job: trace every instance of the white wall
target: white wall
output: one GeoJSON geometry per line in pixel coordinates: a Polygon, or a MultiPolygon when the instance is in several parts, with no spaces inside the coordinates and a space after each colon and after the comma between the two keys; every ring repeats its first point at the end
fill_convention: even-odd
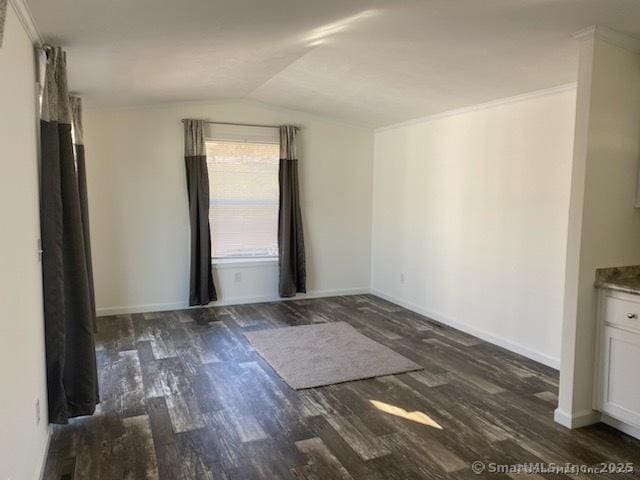
{"type": "Polygon", "coordinates": [[[0,471],[0,479],[29,480],[38,478],[43,461],[48,438],[45,374],[44,365],[44,343],[40,264],[37,255],[37,240],[39,236],[38,182],[34,52],[31,42],[9,3],[3,45],[0,51],[0,142],[2,148],[0,175],[0,218],[2,223],[0,239],[0,355],[0,471]],[[36,399],[40,399],[41,421],[36,423],[36,399]]]}
{"type": "Polygon", "coordinates": [[[415,310],[555,367],[559,364],[570,175],[575,105],[575,88],[528,96],[520,100],[378,131],[375,136],[372,268],[372,285],[374,292],[415,310]]]}
{"type": "Polygon", "coordinates": [[[559,406],[555,416],[557,420],[567,426],[577,426],[597,420],[592,411],[592,399],[596,319],[595,270],[599,268],[640,264],[640,211],[634,208],[640,152],[640,55],[611,44],[593,35],[581,40],[575,144],[572,179],[562,353],[559,406]]]}
{"type": "MultiPolygon", "coordinates": [[[[188,301],[189,232],[184,164],[182,118],[206,118],[231,122],[270,124],[292,123],[302,126],[300,171],[301,199],[307,253],[308,291],[315,295],[358,292],[368,289],[370,276],[371,181],[373,154],[373,132],[303,113],[278,109],[248,102],[229,102],[214,104],[192,103],[106,110],[87,110],[84,117],[92,243],[97,302],[100,315],[128,311],[179,308],[188,301]]],[[[268,300],[277,298],[277,267],[273,264],[254,267],[231,267],[218,269],[215,274],[221,302],[230,303],[259,299],[268,300]],[[241,272],[242,283],[234,283],[235,272],[241,272]]]]}

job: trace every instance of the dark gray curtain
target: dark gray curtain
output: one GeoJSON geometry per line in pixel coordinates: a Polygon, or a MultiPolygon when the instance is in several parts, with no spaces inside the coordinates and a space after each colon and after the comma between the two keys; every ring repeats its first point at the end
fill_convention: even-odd
{"type": "Polygon", "coordinates": [[[99,400],[94,339],[95,321],[91,289],[90,268],[87,257],[80,189],[73,150],[71,128],[72,117],[67,87],[66,58],[62,50],[57,47],[47,49],[47,61],[40,122],[41,132],[41,230],[43,254],[43,284],[49,421],[53,423],[67,423],[69,417],[92,414],[99,400]]]}
{"type": "Polygon", "coordinates": [[[4,26],[6,17],[7,5],[7,0],[0,0],[0,47],[2,47],[3,42],[3,38],[4,26]]]}
{"type": "Polygon", "coordinates": [[[204,133],[204,120],[184,120],[185,134],[185,156],[191,235],[190,252],[190,282],[189,305],[205,305],[212,301],[218,300],[213,280],[211,260],[211,240],[209,218],[209,183],[206,156],[204,133]]]}
{"type": "Polygon", "coordinates": [[[279,255],[279,293],[281,297],[291,297],[298,293],[306,293],[306,277],[305,252],[302,219],[299,198],[298,161],[296,143],[296,138],[299,128],[294,126],[281,126],[280,128],[279,201],[278,239],[279,255]]]}
{"type": "Polygon", "coordinates": [[[85,150],[83,138],[82,105],[81,98],[74,96],[69,97],[72,116],[72,135],[74,147],[77,173],[82,225],[85,252],[89,285],[89,291],[91,303],[91,310],[95,321],[96,312],[95,307],[95,296],[92,263],[88,206],[88,199],[86,175],[85,154],[85,150]]]}

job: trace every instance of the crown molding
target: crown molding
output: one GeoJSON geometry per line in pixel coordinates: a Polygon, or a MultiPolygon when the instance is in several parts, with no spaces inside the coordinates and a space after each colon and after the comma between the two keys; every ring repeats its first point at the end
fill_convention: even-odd
{"type": "Polygon", "coordinates": [[[640,53],[640,39],[602,25],[591,25],[572,34],[571,38],[578,41],[582,41],[594,38],[597,38],[606,42],[635,53],[640,53]]]}
{"type": "Polygon", "coordinates": [[[40,46],[44,43],[43,38],[38,28],[30,9],[24,0],[9,0],[9,3],[18,17],[25,31],[34,45],[40,46]]]}
{"type": "Polygon", "coordinates": [[[376,133],[417,124],[429,122],[447,117],[454,116],[487,109],[537,98],[549,96],[576,89],[577,83],[570,83],[535,91],[482,103],[421,117],[402,122],[381,127],[374,129],[376,133]]]}

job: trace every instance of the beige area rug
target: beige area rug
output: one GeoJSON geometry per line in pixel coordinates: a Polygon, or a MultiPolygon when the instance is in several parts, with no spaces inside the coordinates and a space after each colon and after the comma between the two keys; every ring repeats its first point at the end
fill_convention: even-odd
{"type": "Polygon", "coordinates": [[[333,323],[306,325],[249,332],[244,333],[255,349],[274,369],[285,382],[296,390],[329,385],[344,382],[418,370],[422,367],[383,345],[361,334],[344,321],[333,323]]]}

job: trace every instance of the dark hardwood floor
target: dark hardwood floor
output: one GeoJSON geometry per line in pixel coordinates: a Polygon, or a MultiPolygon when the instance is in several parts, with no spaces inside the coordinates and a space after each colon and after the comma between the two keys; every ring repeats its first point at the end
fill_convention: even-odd
{"type": "MultiPolygon", "coordinates": [[[[233,480],[272,479],[357,480],[501,478],[579,478],[570,476],[474,475],[470,467],[475,460],[499,464],[633,462],[640,468],[640,442],[602,424],[572,431],[553,423],[558,377],[555,371],[375,297],[362,295],[275,303],[105,317],[100,319],[97,346],[102,402],[95,415],[55,428],[44,479],[55,480],[75,468],[75,478],[90,480],[157,479],[170,480],[213,479],[233,480]],[[295,392],[288,387],[250,346],[243,335],[244,331],[340,320],[348,322],[364,334],[424,366],[421,371],[295,392]]],[[[638,478],[633,475],[592,475],[592,478],[638,478]]]]}

